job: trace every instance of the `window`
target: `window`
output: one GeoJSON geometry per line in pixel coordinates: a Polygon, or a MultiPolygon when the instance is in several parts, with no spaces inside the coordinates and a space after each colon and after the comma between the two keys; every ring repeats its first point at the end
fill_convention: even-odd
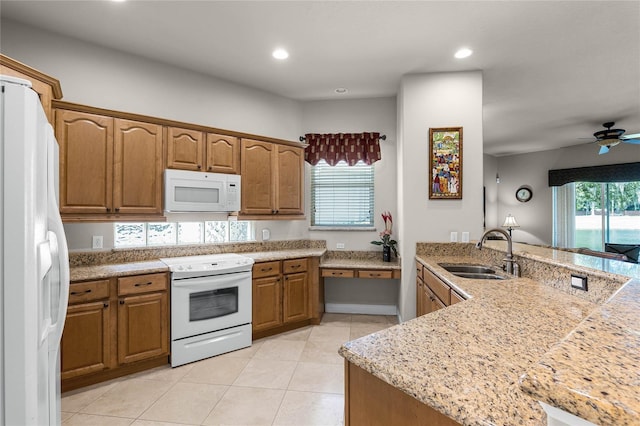
{"type": "Polygon", "coordinates": [[[247,221],[205,221],[203,222],[168,222],[146,223],[115,223],[114,228],[114,244],[116,248],[154,246],[177,245],[250,241],[254,240],[253,222],[247,221]]]}
{"type": "Polygon", "coordinates": [[[573,248],[580,248],[584,247],[599,251],[606,251],[608,245],[640,245],[640,181],[599,183],[578,181],[555,188],[554,205],[555,216],[554,225],[554,245],[573,248]]]}
{"type": "Polygon", "coordinates": [[[374,226],[373,218],[374,204],[374,166],[361,162],[349,167],[343,160],[334,166],[330,166],[322,159],[318,164],[312,167],[311,178],[311,227],[370,228],[374,226]]]}

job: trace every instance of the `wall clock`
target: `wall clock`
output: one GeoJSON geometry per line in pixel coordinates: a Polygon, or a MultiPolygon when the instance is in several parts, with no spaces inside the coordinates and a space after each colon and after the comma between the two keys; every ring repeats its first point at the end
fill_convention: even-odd
{"type": "Polygon", "coordinates": [[[523,186],[522,186],[516,190],[516,199],[521,202],[527,202],[531,200],[532,196],[532,191],[529,187],[523,186]]]}

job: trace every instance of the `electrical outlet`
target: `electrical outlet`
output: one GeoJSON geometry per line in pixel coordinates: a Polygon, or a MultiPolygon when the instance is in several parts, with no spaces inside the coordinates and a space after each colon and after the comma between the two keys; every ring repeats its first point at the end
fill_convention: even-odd
{"type": "Polygon", "coordinates": [[[95,249],[99,249],[103,248],[103,236],[92,236],[92,248],[95,249]]]}
{"type": "Polygon", "coordinates": [[[468,243],[470,240],[469,232],[462,232],[461,237],[461,241],[464,243],[468,243]]]}
{"type": "Polygon", "coordinates": [[[270,238],[270,230],[267,228],[266,228],[262,230],[262,240],[264,241],[268,241],[270,238]]]}
{"type": "Polygon", "coordinates": [[[457,242],[458,240],[458,233],[455,231],[454,231],[450,233],[450,242],[457,242]]]}
{"type": "Polygon", "coordinates": [[[345,244],[343,243],[337,243],[336,246],[337,249],[345,249],[345,244]]]}
{"type": "Polygon", "coordinates": [[[574,288],[581,290],[586,291],[588,290],[587,285],[587,276],[584,276],[575,274],[571,274],[571,287],[574,288]]]}

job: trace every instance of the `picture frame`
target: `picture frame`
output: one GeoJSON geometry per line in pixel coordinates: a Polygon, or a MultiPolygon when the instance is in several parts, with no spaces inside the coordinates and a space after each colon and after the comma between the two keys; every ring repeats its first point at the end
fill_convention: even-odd
{"type": "Polygon", "coordinates": [[[462,199],[462,170],[463,127],[447,127],[445,128],[429,128],[429,199],[439,200],[446,199],[462,199]]]}

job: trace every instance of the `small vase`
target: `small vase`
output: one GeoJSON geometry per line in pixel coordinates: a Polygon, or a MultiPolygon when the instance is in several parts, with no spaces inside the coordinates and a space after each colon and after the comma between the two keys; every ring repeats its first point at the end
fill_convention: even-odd
{"type": "Polygon", "coordinates": [[[391,247],[389,246],[383,246],[383,261],[386,262],[390,262],[391,260],[391,247]]]}

